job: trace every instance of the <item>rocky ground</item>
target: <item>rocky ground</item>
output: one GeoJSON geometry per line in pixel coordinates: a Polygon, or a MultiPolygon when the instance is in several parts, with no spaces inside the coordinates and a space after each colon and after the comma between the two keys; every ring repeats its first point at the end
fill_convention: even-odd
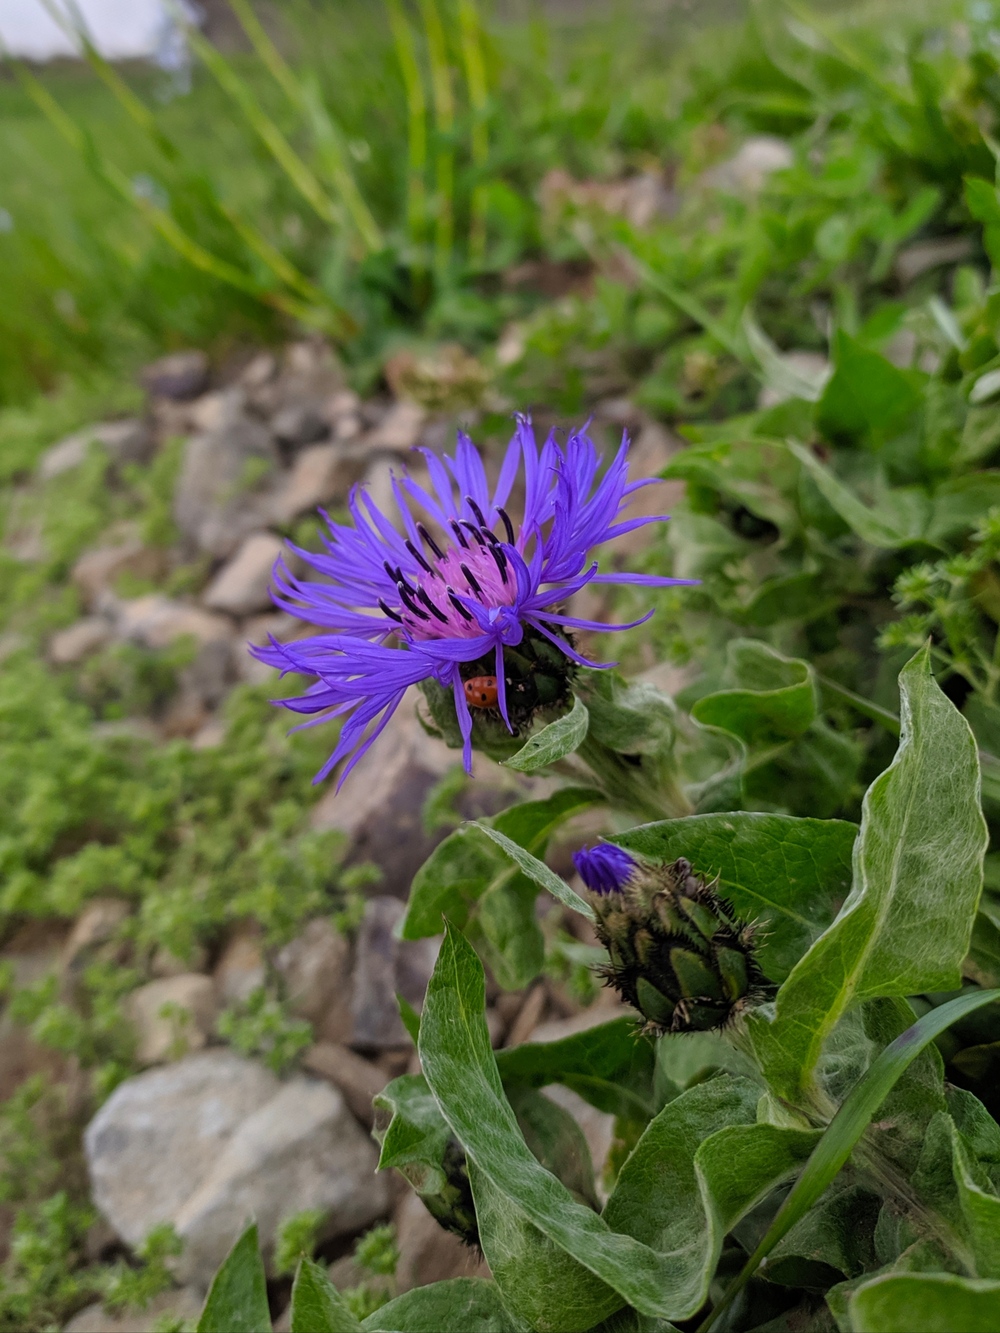
{"type": "MultiPolygon", "coordinates": [[[[375,1174],[371,1100],[392,1077],[418,1066],[394,999],[397,991],[419,1007],[436,955],[437,941],[399,942],[394,935],[412,875],[443,833],[428,833],[421,813],[432,790],[455,765],[456,755],[422,731],[410,699],[339,796],[330,787],[312,809],[313,828],[338,830],[347,841],[346,860],[375,866],[359,922],[345,933],[319,915],[279,948],[268,946],[257,923],[247,919],[183,961],[161,946],[140,962],[141,982],[120,1002],[134,1035],[134,1075],[118,1085],[85,1127],[83,1143],[91,1196],[101,1216],[86,1241],[92,1257],[132,1252],[155,1225],[170,1222],[185,1245],[175,1268],[176,1285],[142,1314],[110,1313],[97,1302],[78,1312],[65,1327],[79,1333],[148,1328],[168,1312],[191,1319],[214,1272],[248,1216],[256,1216],[269,1255],[281,1220],[310,1209],[323,1214],[322,1246],[342,1287],[360,1280],[351,1245],[372,1223],[392,1219],[400,1251],[395,1290],[477,1270],[480,1260],[434,1222],[408,1186],[375,1174]],[[265,984],[280,991],[287,1014],[305,1033],[298,1060],[284,1077],[226,1045],[217,1025],[220,1013],[261,993],[265,984]]],[[[98,423],[49,447],[23,491],[26,520],[8,526],[8,546],[30,563],[42,538],[27,501],[37,487],[83,466],[96,440],[108,455],[108,486],[129,463],[149,467],[170,448],[180,451],[171,505],[176,538],[171,546],[146,544],[137,525],[121,523],[77,559],[69,575],[87,614],[49,637],[45,650],[54,669],[80,668],[111,643],[130,643],[150,650],[193,644],[173,696],[150,716],[97,723],[98,728],[134,730],[159,742],[183,737],[196,749],[218,746],[226,733],[220,707],[237,682],[267,682],[274,674],[248,655],[246,643],[301,634],[302,625],[271,607],[271,569],[289,534],[300,537],[318,506],[340,507],[357,481],[389,508],[392,468],[423,463],[414,446],[442,447],[453,429],[457,408],[489,393],[478,364],[456,352],[429,366],[401,356],[386,372],[394,393],[365,402],[347,387],[336,361],[321,343],[305,342],[253,356],[215,377],[202,353],[180,353],[146,368],[147,410],[142,417],[98,423]]],[[[75,981],[93,960],[128,956],[130,901],[111,894],[90,899],[75,920],[13,920],[0,952],[18,988],[55,976],[59,995],[72,1007],[75,981]]],[[[589,1008],[566,986],[546,976],[521,993],[491,992],[489,1023],[495,1046],[553,1037],[606,1018],[611,999],[602,992],[589,1008]]],[[[49,1050],[9,1016],[0,1014],[0,1101],[39,1071],[63,1086],[82,1108],[93,1104],[78,1062],[49,1050]]],[[[648,475],[664,464],[672,445],[663,429],[615,399],[598,408],[598,425],[634,432],[637,470],[648,475]]],[[[532,789],[528,781],[483,764],[469,813],[495,810],[532,789]]],[[[562,1090],[552,1092],[580,1117],[598,1167],[611,1145],[611,1120],[562,1090]]],[[[287,1279],[275,1279],[275,1309],[287,1298],[287,1279]]],[[[631,533],[618,556],[635,548],[631,533]]]]}

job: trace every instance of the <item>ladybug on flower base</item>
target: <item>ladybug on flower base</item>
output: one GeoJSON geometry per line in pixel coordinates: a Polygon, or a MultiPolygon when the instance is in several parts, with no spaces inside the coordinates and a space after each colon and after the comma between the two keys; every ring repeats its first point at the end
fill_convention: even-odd
{"type": "Polygon", "coordinates": [[[464,691],[467,702],[470,708],[483,709],[492,709],[497,707],[498,701],[498,685],[496,675],[479,675],[464,681],[464,691]]]}

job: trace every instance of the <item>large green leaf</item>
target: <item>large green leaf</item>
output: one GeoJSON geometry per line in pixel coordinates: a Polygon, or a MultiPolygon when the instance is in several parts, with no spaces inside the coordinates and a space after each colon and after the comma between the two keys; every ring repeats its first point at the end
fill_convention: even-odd
{"type": "MultiPolygon", "coordinates": [[[[459,926],[465,925],[478,901],[491,889],[500,890],[509,885],[518,872],[509,859],[492,846],[481,825],[471,824],[459,828],[438,846],[414,877],[402,929],[403,939],[415,939],[440,933],[443,915],[459,926]]],[[[504,811],[489,823],[519,846],[535,853],[543,851],[549,836],[563,822],[602,799],[601,795],[592,789],[564,788],[546,800],[523,803],[504,811]]]]}
{"type": "Polygon", "coordinates": [[[894,762],[871,786],[864,800],[862,824],[854,850],[854,884],[840,915],[796,965],[778,993],[773,1021],[759,1014],[751,1017],[751,1036],[772,1087],[784,1098],[799,1100],[809,1086],[824,1042],[845,1010],[869,998],[957,988],[979,900],[987,832],[979,806],[979,771],[976,745],[968,725],[931,676],[928,650],[923,648],[900,673],[902,734],[894,762]]]}
{"type": "Polygon", "coordinates": [[[549,1240],[601,1281],[642,1312],[670,1320],[677,1305],[672,1266],[661,1256],[632,1238],[610,1230],[602,1219],[575,1199],[557,1178],[540,1166],[528,1148],[503,1089],[485,1021],[485,977],[481,963],[461,933],[449,926],[430,984],[421,1021],[420,1056],[425,1075],[446,1120],[465,1149],[472,1166],[549,1240]]]}
{"type": "Polygon", "coordinates": [[[883,1275],[857,1289],[849,1302],[850,1317],[855,1333],[995,1333],[1000,1326],[1000,1282],[962,1277],[954,1274],[901,1274],[883,1275]]]}
{"type": "Polygon", "coordinates": [[[506,766],[520,772],[531,773],[554,763],[575,751],[587,735],[589,716],[586,706],[579,697],[575,697],[572,709],[531,736],[520,750],[505,762],[506,766]]]}
{"type": "Polygon", "coordinates": [[[653,1044],[639,1033],[636,1020],[622,1017],[552,1042],[527,1043],[496,1053],[497,1066],[505,1086],[541,1087],[554,1083],[563,1084],[606,1113],[629,1116],[641,1115],[647,1118],[653,1111],[651,1100],[655,1054],[653,1044]]]}
{"type": "Polygon", "coordinates": [[[821,429],[832,438],[859,438],[881,434],[898,426],[919,404],[920,394],[912,379],[881,355],[866,348],[841,330],[834,342],[835,371],[827,384],[817,407],[817,421],[821,429]]]}
{"type": "Polygon", "coordinates": [[[848,822],[747,812],[699,815],[644,825],[611,839],[623,847],[664,865],[684,856],[706,877],[719,877],[719,891],[729,899],[739,917],[759,923],[760,930],[759,962],[771,981],[781,982],[816,937],[829,925],[850,888],[852,850],[858,829],[848,822]]]}
{"type": "Polygon", "coordinates": [[[272,1327],[267,1297],[265,1273],[260,1251],[256,1224],[251,1224],[238,1239],[213,1280],[197,1327],[198,1333],[269,1333],[272,1327]]]}
{"type": "Polygon", "coordinates": [[[396,1168],[401,1171],[419,1193],[438,1194],[445,1186],[444,1156],[451,1134],[423,1075],[402,1075],[391,1081],[373,1100],[375,1120],[373,1134],[381,1149],[378,1169],[396,1168]]]}
{"type": "Polygon", "coordinates": [[[303,1258],[297,1271],[292,1291],[290,1324],[292,1333],[362,1333],[362,1326],[324,1270],[309,1258],[303,1258]]]}
{"type": "Polygon", "coordinates": [[[692,716],[702,725],[720,728],[732,733],[750,747],[776,746],[801,736],[817,717],[817,699],[810,669],[806,662],[785,658],[756,640],[732,640],[727,648],[728,674],[739,682],[740,687],[727,689],[702,697],[691,709],[692,716]]]}
{"type": "Polygon", "coordinates": [[[580,1333],[623,1306],[622,1297],[540,1230],[509,1196],[473,1165],[470,1173],[483,1252],[507,1307],[530,1328],[541,1333],[580,1333]]]}
{"type": "Polygon", "coordinates": [[[797,1171],[816,1143],[818,1132],[755,1123],[761,1086],[749,1079],[720,1075],[687,1091],[669,1103],[648,1126],[622,1170],[603,1214],[611,1228],[626,1232],[666,1255],[671,1264],[675,1318],[690,1318],[704,1303],[727,1230],[762,1197],[797,1171]]]}
{"type": "Polygon", "coordinates": [[[928,534],[932,518],[932,502],[923,490],[913,487],[888,490],[875,508],[867,506],[808,449],[790,440],[788,447],[804,466],[820,492],[835,511],[862,540],[875,547],[892,550],[914,545],[931,544],[928,534]]]}
{"type": "Polygon", "coordinates": [[[523,1324],[513,1318],[503,1304],[496,1284],[479,1278],[455,1278],[416,1288],[389,1302],[364,1320],[360,1327],[368,1333],[528,1333],[523,1324]]]}

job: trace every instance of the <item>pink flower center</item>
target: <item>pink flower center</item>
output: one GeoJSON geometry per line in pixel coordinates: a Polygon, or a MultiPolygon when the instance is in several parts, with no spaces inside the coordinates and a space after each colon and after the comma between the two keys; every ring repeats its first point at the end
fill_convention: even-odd
{"type": "Polygon", "coordinates": [[[428,546],[417,557],[422,569],[416,579],[408,578],[397,584],[399,598],[397,614],[413,639],[475,638],[485,631],[468,604],[473,602],[487,611],[514,606],[517,595],[517,582],[509,557],[495,535],[486,528],[464,525],[455,532],[458,540],[443,551],[424,534],[428,546]]]}

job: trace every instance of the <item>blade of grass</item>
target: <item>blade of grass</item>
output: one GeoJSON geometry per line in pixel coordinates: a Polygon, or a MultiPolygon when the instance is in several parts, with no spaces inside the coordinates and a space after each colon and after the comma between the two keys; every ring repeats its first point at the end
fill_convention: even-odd
{"type": "Polygon", "coordinates": [[[1,50],[27,95],[66,142],[80,153],[96,176],[121,199],[141,214],[162,239],[195,268],[250,295],[293,319],[337,337],[344,337],[354,330],[345,316],[329,308],[313,308],[284,294],[262,287],[253,277],[207,250],[185,232],[168,211],[150,199],[136,194],[127,175],[114,165],[104,160],[88,137],[62,109],[42,83],[21,62],[12,60],[5,51],[1,50]]]}
{"type": "Polygon", "coordinates": [[[285,93],[290,102],[305,114],[315,138],[318,158],[331,184],[337,192],[368,252],[373,253],[384,249],[384,239],[378,224],[367,205],[350,168],[341,133],[324,104],[318,86],[299,78],[283,58],[261,24],[248,0],[231,0],[231,6],[259,58],[285,93]]]}
{"type": "Polygon", "coordinates": [[[829,1125],[762,1240],[716,1306],[695,1332],[708,1333],[778,1243],[818,1200],[840,1171],[888,1093],[910,1064],[926,1046],[956,1021],[979,1008],[1000,999],[1000,990],[967,992],[927,1013],[885,1048],[850,1092],[829,1125]]]}
{"type": "Polygon", "coordinates": [[[335,226],[341,221],[339,209],[314,174],[294,149],[272,119],[261,107],[252,91],[215,47],[174,8],[174,14],[182,25],[189,44],[223,89],[237,105],[250,125],[306,201],[323,221],[335,226]]]}
{"type": "Polygon", "coordinates": [[[387,0],[390,23],[407,101],[408,135],[407,225],[411,243],[418,248],[425,243],[427,214],[426,175],[427,161],[427,111],[423,80],[417,55],[413,33],[398,0],[387,0]]]}
{"type": "Polygon", "coordinates": [[[435,155],[435,206],[436,214],[435,237],[435,268],[440,280],[445,276],[450,265],[454,242],[454,194],[455,160],[453,140],[455,109],[445,34],[435,0],[419,0],[429,55],[436,130],[438,143],[435,155]]]}
{"type": "Polygon", "coordinates": [[[482,51],[480,18],[474,0],[459,0],[458,7],[461,42],[470,109],[472,116],[470,139],[472,164],[477,177],[472,193],[469,232],[469,259],[475,265],[481,264],[485,256],[486,238],[486,186],[484,177],[489,153],[488,131],[486,118],[488,93],[485,64],[482,51]]]}
{"type": "MultiPolygon", "coordinates": [[[[246,245],[280,280],[299,293],[313,310],[306,322],[313,327],[325,327],[328,331],[340,324],[344,334],[354,326],[345,312],[331,311],[330,317],[321,314],[323,307],[331,305],[322,292],[317,288],[251,224],[239,218],[219,198],[209,182],[204,182],[202,193],[221,218],[229,224],[246,245]]],[[[183,155],[175,143],[160,129],[153,114],[132,91],[109,62],[100,54],[75,6],[72,21],[50,0],[41,0],[44,7],[69,36],[79,41],[84,55],[91,67],[136,125],[149,136],[167,159],[174,165],[183,164],[183,155]]],[[[232,273],[239,271],[230,268],[226,277],[218,266],[226,262],[215,260],[215,269],[206,266],[204,258],[209,252],[202,250],[196,267],[232,284],[232,273]]],[[[179,247],[176,223],[168,242],[192,263],[193,241],[179,247]]],[[[163,229],[148,210],[144,208],[148,220],[168,239],[163,229]]],[[[259,295],[262,288],[253,293],[259,295]]]]}

